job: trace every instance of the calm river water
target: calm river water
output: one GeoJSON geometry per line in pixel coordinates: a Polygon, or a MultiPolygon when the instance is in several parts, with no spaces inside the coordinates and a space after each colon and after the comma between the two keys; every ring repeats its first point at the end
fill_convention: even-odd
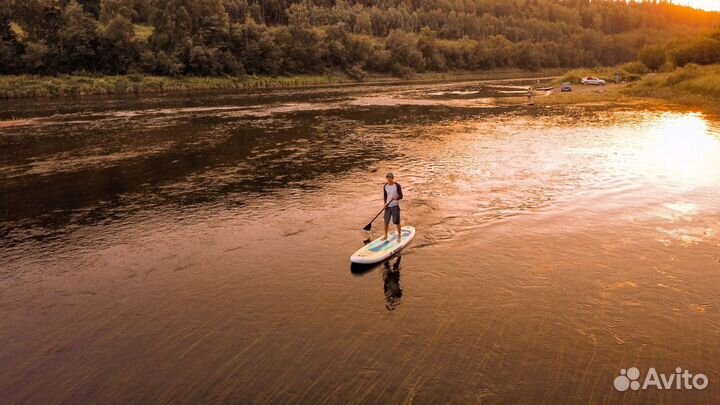
{"type": "Polygon", "coordinates": [[[198,403],[297,404],[661,403],[718,402],[720,392],[720,118],[657,104],[538,106],[507,105],[498,100],[521,89],[522,82],[469,82],[461,83],[362,86],[145,97],[0,101],[0,403],[198,403]],[[404,192],[403,221],[417,228],[417,237],[401,256],[374,268],[352,269],[348,259],[366,237],[361,229],[381,207],[384,172],[393,171],[404,192]],[[613,380],[629,366],[671,375],[677,367],[708,376],[705,390],[615,390],[613,380]]]}

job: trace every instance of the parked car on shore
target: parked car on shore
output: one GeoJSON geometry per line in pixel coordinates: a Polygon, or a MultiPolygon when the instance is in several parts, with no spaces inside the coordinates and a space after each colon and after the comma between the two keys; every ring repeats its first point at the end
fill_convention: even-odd
{"type": "Polygon", "coordinates": [[[604,86],[606,83],[606,81],[593,76],[589,76],[581,79],[581,84],[586,85],[599,85],[604,86]]]}
{"type": "Polygon", "coordinates": [[[572,89],[572,84],[569,82],[563,82],[560,88],[560,91],[563,92],[572,92],[573,88],[572,89]]]}

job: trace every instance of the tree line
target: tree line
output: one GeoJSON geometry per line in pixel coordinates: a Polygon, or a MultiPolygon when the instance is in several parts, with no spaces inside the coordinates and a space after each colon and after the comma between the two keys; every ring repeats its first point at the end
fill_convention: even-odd
{"type": "Polygon", "coordinates": [[[266,75],[313,74],[339,69],[358,79],[371,72],[407,76],[416,72],[505,68],[535,69],[619,64],[636,59],[641,49],[646,55],[659,54],[657,45],[681,38],[697,38],[698,30],[711,28],[720,24],[720,13],[711,13],[674,5],[666,1],[561,0],[135,0],[4,0],[0,5],[0,74],[35,74],[90,73],[115,74],[142,73],[173,76],[186,75],[210,76],[255,74],[266,75]]]}
{"type": "Polygon", "coordinates": [[[704,32],[698,35],[680,40],[678,39],[671,39],[666,43],[649,45],[640,50],[639,55],[639,60],[647,67],[652,70],[663,70],[667,71],[679,66],[684,66],[691,63],[701,65],[720,64],[720,28],[713,31],[704,32]]]}

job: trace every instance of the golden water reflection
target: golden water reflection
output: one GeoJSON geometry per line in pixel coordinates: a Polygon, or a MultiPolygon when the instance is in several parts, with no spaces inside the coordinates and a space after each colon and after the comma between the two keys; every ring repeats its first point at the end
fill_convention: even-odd
{"type": "Polygon", "coordinates": [[[679,187],[688,188],[715,184],[720,177],[720,143],[716,134],[711,129],[708,122],[702,114],[692,113],[688,114],[667,114],[652,123],[651,127],[644,131],[645,136],[640,140],[641,144],[636,160],[632,165],[636,172],[652,178],[668,181],[679,187]]]}
{"type": "Polygon", "coordinates": [[[477,84],[384,89],[299,98],[292,94],[254,100],[209,98],[138,105],[132,100],[90,118],[82,104],[55,125],[13,127],[11,136],[0,137],[0,190],[0,364],[0,399],[12,403],[174,403],[461,403],[713,403],[720,395],[717,383],[700,392],[618,393],[611,387],[620,367],[692,368],[718,381],[720,355],[711,343],[720,340],[719,253],[720,148],[717,119],[703,115],[630,106],[576,106],[544,109],[471,107],[477,84]],[[384,172],[395,171],[406,193],[402,217],[420,231],[399,262],[348,272],[348,257],[367,235],[359,231],[378,205],[384,172]],[[408,97],[434,93],[432,102],[405,104],[408,97]],[[387,103],[366,103],[371,95],[387,103]],[[47,140],[39,151],[36,139],[47,140]]]}

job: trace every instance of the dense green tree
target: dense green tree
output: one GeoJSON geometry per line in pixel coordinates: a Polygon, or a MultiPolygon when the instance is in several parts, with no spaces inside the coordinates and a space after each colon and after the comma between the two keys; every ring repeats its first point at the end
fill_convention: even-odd
{"type": "Polygon", "coordinates": [[[163,75],[171,76],[175,77],[180,75],[184,72],[185,66],[175,55],[169,54],[163,51],[159,51],[155,59],[156,72],[163,75]]]}
{"type": "Polygon", "coordinates": [[[0,5],[0,74],[15,73],[20,67],[18,64],[18,55],[20,52],[20,45],[14,32],[12,29],[10,17],[11,14],[10,3],[0,5]]]}
{"type": "Polygon", "coordinates": [[[282,70],[291,73],[313,73],[322,72],[327,53],[326,45],[318,31],[290,25],[290,27],[282,27],[275,30],[273,35],[275,44],[277,43],[283,55],[283,61],[282,70]]]}
{"type": "Polygon", "coordinates": [[[59,47],[58,64],[61,71],[71,71],[79,69],[88,70],[92,69],[95,53],[97,37],[96,26],[95,21],[90,14],[86,12],[80,4],[74,0],[71,0],[67,6],[62,10],[61,26],[59,30],[59,36],[60,40],[59,47]]]}
{"type": "Polygon", "coordinates": [[[216,54],[217,50],[214,48],[207,48],[200,45],[196,45],[191,48],[189,58],[189,62],[188,66],[189,70],[196,74],[200,75],[211,76],[219,74],[222,70],[222,67],[216,54]]]}
{"type": "Polygon", "coordinates": [[[20,62],[23,71],[31,73],[50,73],[58,71],[58,55],[62,54],[63,46],[60,32],[62,25],[62,8],[59,1],[45,0],[16,1],[15,17],[21,24],[26,37],[23,42],[24,50],[20,58],[20,62]]]}
{"type": "Polygon", "coordinates": [[[156,0],[155,9],[151,17],[154,30],[150,38],[150,44],[154,50],[163,53],[157,57],[157,67],[162,73],[174,75],[185,73],[205,75],[212,75],[227,71],[234,71],[237,67],[237,61],[227,56],[226,51],[230,44],[229,25],[229,19],[222,0],[156,0]],[[230,66],[223,66],[226,62],[230,66]]]}
{"type": "Polygon", "coordinates": [[[101,28],[99,34],[99,63],[103,70],[112,73],[128,73],[139,58],[139,45],[136,39],[133,25],[126,16],[119,14],[108,20],[101,28]]]}
{"type": "Polygon", "coordinates": [[[107,24],[112,19],[116,17],[124,17],[126,20],[131,21],[139,16],[132,4],[126,0],[103,0],[100,2],[99,13],[99,19],[101,23],[107,24]]]}
{"type": "Polygon", "coordinates": [[[535,44],[526,41],[516,45],[513,59],[514,65],[524,69],[535,70],[539,69],[541,66],[541,55],[535,44]]]}
{"type": "Polygon", "coordinates": [[[422,53],[418,50],[417,43],[417,38],[413,35],[400,31],[392,31],[385,40],[385,45],[389,52],[394,65],[393,70],[397,73],[405,73],[407,68],[416,71],[423,71],[425,68],[425,61],[422,53]]]}
{"type": "Polygon", "coordinates": [[[246,16],[249,12],[249,5],[247,0],[224,0],[223,4],[226,11],[228,15],[230,22],[234,23],[243,22],[246,16]]]}
{"type": "Polygon", "coordinates": [[[718,58],[719,32],[700,36],[700,31],[720,24],[720,13],[710,13],[672,5],[663,1],[565,0],[163,0],[1,0],[0,5],[0,73],[58,73],[84,70],[108,73],[142,72],[172,75],[212,75],[320,73],[327,70],[343,70],[354,77],[364,77],[367,71],[408,75],[418,71],[460,69],[571,67],[626,63],[639,57],[652,68],[660,67],[660,49],[675,63],[714,63],[718,58]]]}
{"type": "Polygon", "coordinates": [[[281,51],[269,29],[265,25],[256,23],[253,19],[247,19],[245,24],[233,26],[231,41],[232,43],[231,48],[233,53],[239,56],[239,60],[241,60],[246,72],[250,74],[259,74],[276,75],[281,72],[283,61],[283,56],[281,51]]]}
{"type": "Polygon", "coordinates": [[[82,6],[83,10],[91,15],[96,19],[100,16],[101,4],[101,0],[76,0],[82,6]]]}
{"type": "Polygon", "coordinates": [[[310,17],[308,9],[304,4],[294,4],[290,6],[287,12],[288,22],[288,26],[295,30],[298,30],[308,28],[310,25],[310,17]]]}
{"type": "Polygon", "coordinates": [[[136,18],[138,22],[149,22],[150,18],[152,14],[153,8],[151,0],[124,0],[131,4],[136,14],[136,18]]]}
{"type": "Polygon", "coordinates": [[[437,45],[437,33],[425,26],[420,33],[420,37],[418,38],[417,47],[424,59],[425,66],[430,70],[439,71],[443,71],[447,70],[447,64],[444,56],[439,51],[437,45]]]}
{"type": "Polygon", "coordinates": [[[665,63],[667,59],[667,55],[665,50],[663,46],[659,45],[649,45],[642,48],[638,55],[639,60],[646,66],[651,70],[656,71],[662,67],[665,63]]]}
{"type": "Polygon", "coordinates": [[[352,40],[345,24],[343,23],[339,23],[327,28],[325,41],[326,47],[327,64],[330,66],[336,66],[345,69],[355,61],[351,61],[350,49],[352,48],[352,40]]]}
{"type": "Polygon", "coordinates": [[[707,64],[720,63],[720,41],[711,37],[701,36],[680,46],[672,50],[670,54],[673,61],[676,66],[683,66],[689,63],[702,64],[707,64]]]}
{"type": "Polygon", "coordinates": [[[43,72],[47,64],[48,55],[50,52],[49,48],[42,42],[31,42],[26,43],[24,52],[20,58],[22,65],[24,71],[31,73],[39,73],[43,72]]]}
{"type": "Polygon", "coordinates": [[[179,53],[182,48],[188,46],[193,27],[190,12],[186,6],[188,1],[182,0],[155,0],[153,3],[153,10],[150,18],[150,22],[154,28],[153,32],[150,38],[150,45],[156,50],[172,54],[179,53]]]}

